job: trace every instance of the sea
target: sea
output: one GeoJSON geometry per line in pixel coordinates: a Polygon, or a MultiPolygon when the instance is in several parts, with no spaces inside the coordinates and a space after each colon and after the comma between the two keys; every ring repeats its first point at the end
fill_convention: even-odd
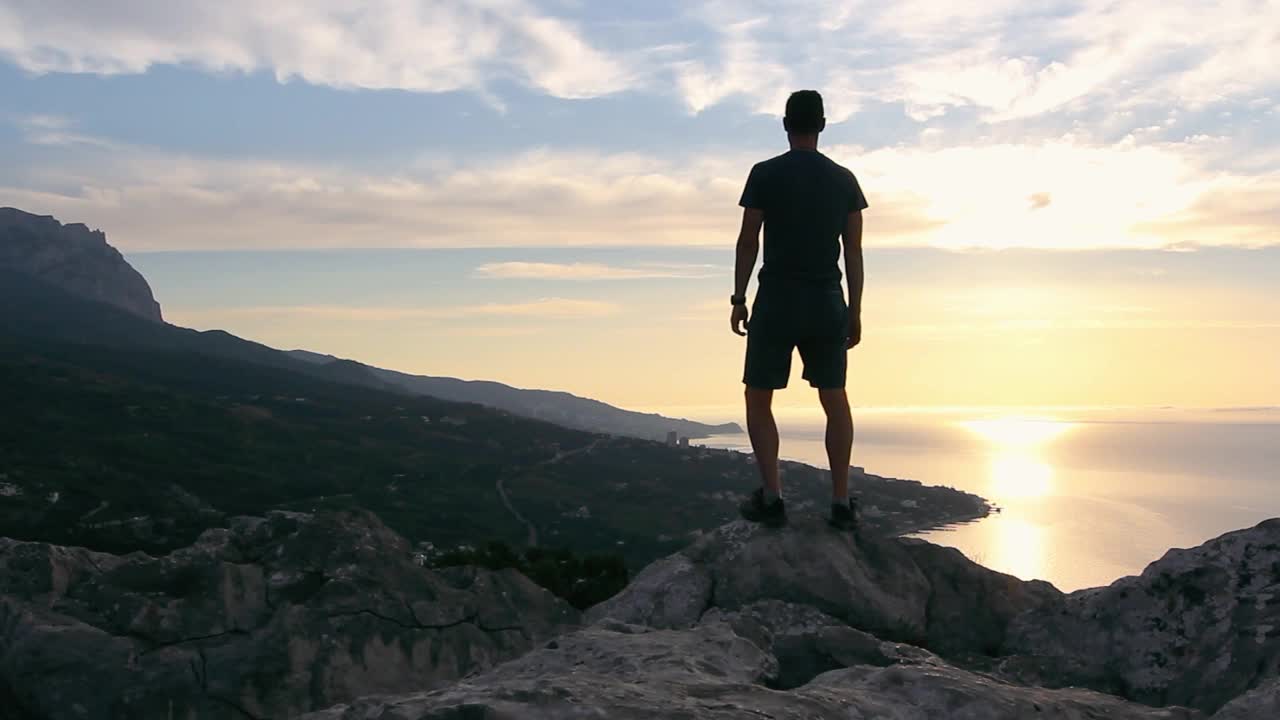
{"type": "MultiPolygon", "coordinates": [[[[1248,527],[1280,515],[1280,407],[1191,410],[1172,408],[1040,408],[856,409],[853,464],[873,474],[956,488],[981,495],[999,509],[988,518],[917,534],[928,541],[957,548],[976,562],[1024,579],[1043,579],[1066,591],[1106,585],[1123,576],[1137,574],[1172,548],[1192,547],[1227,532],[1248,527]]],[[[784,458],[826,467],[822,416],[806,409],[777,412],[784,458]]],[[[663,412],[719,422],[742,420],[725,408],[663,408],[663,412]]],[[[751,452],[745,434],[729,434],[696,441],[711,446],[751,452]]]]}

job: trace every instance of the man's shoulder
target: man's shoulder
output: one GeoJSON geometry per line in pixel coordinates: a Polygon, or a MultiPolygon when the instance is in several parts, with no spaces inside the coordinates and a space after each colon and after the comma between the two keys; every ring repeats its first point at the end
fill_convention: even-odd
{"type": "Polygon", "coordinates": [[[831,168],[840,174],[851,178],[855,176],[852,171],[847,167],[843,165],[823,153],[822,156],[831,168]]]}
{"type": "Polygon", "coordinates": [[[783,153],[755,163],[752,169],[755,170],[767,171],[784,163],[785,159],[787,158],[787,154],[783,153]]]}
{"type": "Polygon", "coordinates": [[[832,172],[835,176],[839,178],[839,183],[847,187],[858,188],[860,186],[855,174],[847,167],[828,158],[832,172]]]}

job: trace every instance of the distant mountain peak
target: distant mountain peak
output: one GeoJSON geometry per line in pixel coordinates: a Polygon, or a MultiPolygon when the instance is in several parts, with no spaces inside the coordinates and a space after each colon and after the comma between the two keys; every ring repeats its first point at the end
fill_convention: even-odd
{"type": "Polygon", "coordinates": [[[163,322],[161,309],[144,277],[130,265],[120,252],[110,245],[101,230],[92,230],[83,223],[62,223],[52,216],[35,215],[12,207],[0,207],[0,270],[10,270],[29,275],[81,297],[114,306],[154,322],[163,322]]]}

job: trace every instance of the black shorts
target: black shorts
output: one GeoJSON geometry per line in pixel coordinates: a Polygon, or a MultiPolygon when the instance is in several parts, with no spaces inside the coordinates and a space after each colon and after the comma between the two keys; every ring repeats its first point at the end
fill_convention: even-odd
{"type": "Polygon", "coordinates": [[[761,284],[748,323],[748,336],[743,382],[749,387],[763,389],[784,389],[789,380],[793,350],[799,349],[804,368],[803,376],[814,388],[825,389],[845,388],[847,372],[848,309],[840,283],[766,283],[761,284]]]}

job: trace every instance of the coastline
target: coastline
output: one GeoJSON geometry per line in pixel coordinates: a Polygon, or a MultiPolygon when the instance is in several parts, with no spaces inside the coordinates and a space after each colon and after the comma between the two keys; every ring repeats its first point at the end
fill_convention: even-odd
{"type": "MultiPolygon", "coordinates": [[[[978,522],[1001,510],[985,497],[951,487],[925,484],[921,481],[880,475],[867,472],[862,468],[851,468],[850,491],[859,499],[862,526],[880,536],[903,536],[939,530],[978,522]]],[[[804,500],[794,506],[803,511],[825,511],[825,499],[829,494],[829,470],[799,461],[783,460],[780,465],[786,484],[804,493],[804,500]]]]}

